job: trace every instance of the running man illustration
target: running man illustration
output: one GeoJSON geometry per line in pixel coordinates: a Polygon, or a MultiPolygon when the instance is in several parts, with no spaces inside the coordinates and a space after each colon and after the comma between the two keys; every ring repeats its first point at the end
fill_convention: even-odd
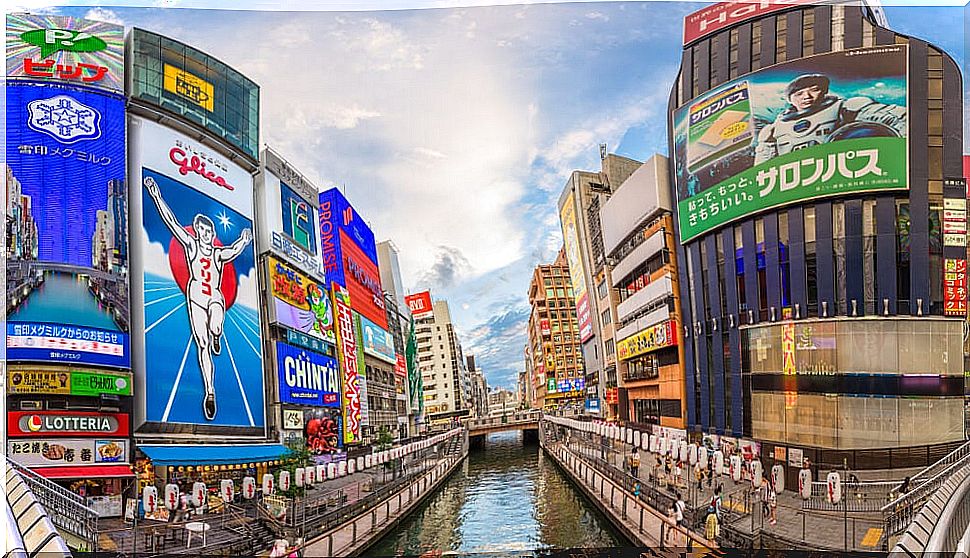
{"type": "Polygon", "coordinates": [[[214,420],[216,413],[213,355],[221,354],[221,344],[226,308],[226,300],[221,289],[224,266],[239,256],[252,240],[252,231],[248,228],[243,230],[238,239],[228,247],[216,246],[216,227],[210,218],[202,214],[194,215],[191,232],[182,226],[162,197],[159,187],[152,177],[146,177],[143,183],[156,206],[162,221],[183,248],[189,275],[185,291],[189,322],[197,349],[198,362],[205,388],[205,395],[202,406],[206,420],[214,420]]]}

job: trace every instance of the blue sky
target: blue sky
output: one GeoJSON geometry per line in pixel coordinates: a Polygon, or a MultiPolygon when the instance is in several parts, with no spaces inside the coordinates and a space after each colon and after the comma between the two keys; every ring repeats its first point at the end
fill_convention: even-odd
{"type": "MultiPolygon", "coordinates": [[[[704,3],[658,2],[538,4],[399,11],[322,12],[264,12],[120,7],[121,2],[106,2],[100,7],[59,8],[61,13],[118,21],[175,37],[219,58],[261,84],[261,142],[273,146],[323,190],[338,184],[381,240],[391,238],[400,249],[405,286],[412,291],[430,288],[435,299],[448,299],[466,352],[476,354],[492,385],[512,387],[523,364],[529,308],[526,294],[534,265],[552,260],[562,243],[555,203],[572,169],[599,170],[598,144],[605,143],[612,152],[642,160],[666,149],[665,110],[670,85],[679,66],[682,17],[704,3]]],[[[893,29],[932,41],[964,63],[964,7],[927,7],[889,6],[886,11],[893,29]]],[[[414,5],[397,0],[393,3],[320,2],[311,5],[341,8],[414,5]]],[[[226,7],[226,2],[158,0],[154,6],[226,7]]],[[[306,4],[275,2],[272,6],[306,10],[306,4]]],[[[430,1],[421,5],[439,6],[450,2],[430,1]]]]}

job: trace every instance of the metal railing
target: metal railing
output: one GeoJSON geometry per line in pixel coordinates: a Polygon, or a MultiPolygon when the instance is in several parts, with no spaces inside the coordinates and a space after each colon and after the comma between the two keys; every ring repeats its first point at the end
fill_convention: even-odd
{"type": "Polygon", "coordinates": [[[947,455],[938,461],[930,465],[911,477],[910,484],[913,487],[917,487],[921,484],[930,480],[951,465],[962,460],[968,455],[970,455],[970,440],[955,449],[947,455]]]}
{"type": "Polygon", "coordinates": [[[884,506],[881,510],[884,517],[884,536],[889,537],[899,535],[908,528],[929,498],[946,483],[952,475],[970,467],[970,453],[963,453],[961,448],[942,459],[947,463],[938,467],[935,464],[927,469],[936,472],[933,476],[925,480],[909,492],[901,496],[884,506]],[[956,458],[959,451],[962,457],[956,458]]]}
{"type": "Polygon", "coordinates": [[[908,557],[931,556],[939,556],[967,551],[970,540],[970,467],[963,467],[951,473],[946,482],[929,497],[926,503],[916,514],[913,520],[896,542],[890,556],[908,557]]]}
{"type": "Polygon", "coordinates": [[[99,516],[96,511],[86,506],[85,499],[77,495],[7,458],[8,465],[21,475],[22,479],[33,494],[35,498],[48,513],[49,518],[55,527],[64,532],[75,537],[88,546],[80,550],[98,552],[98,526],[99,516]]]}
{"type": "Polygon", "coordinates": [[[809,510],[841,512],[881,512],[886,505],[893,500],[899,483],[894,481],[856,482],[850,482],[843,478],[841,484],[843,502],[836,504],[829,503],[827,482],[812,481],[810,498],[802,501],[802,510],[809,510]]]}
{"type": "Polygon", "coordinates": [[[466,427],[470,430],[483,429],[498,426],[513,426],[531,423],[538,423],[542,415],[542,411],[534,410],[535,411],[520,412],[510,415],[469,419],[465,421],[466,427]]]}

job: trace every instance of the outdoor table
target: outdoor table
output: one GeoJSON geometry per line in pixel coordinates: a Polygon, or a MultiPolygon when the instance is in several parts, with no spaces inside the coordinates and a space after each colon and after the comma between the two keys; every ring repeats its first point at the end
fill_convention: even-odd
{"type": "Polygon", "coordinates": [[[208,524],[201,522],[190,522],[185,525],[185,528],[188,534],[186,544],[186,549],[190,548],[193,533],[201,533],[204,548],[206,544],[206,533],[210,527],[208,524]]]}

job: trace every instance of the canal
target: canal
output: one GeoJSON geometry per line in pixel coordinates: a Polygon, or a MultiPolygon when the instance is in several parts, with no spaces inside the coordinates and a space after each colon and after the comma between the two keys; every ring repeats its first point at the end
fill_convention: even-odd
{"type": "Polygon", "coordinates": [[[462,554],[483,552],[528,555],[534,550],[572,548],[604,548],[630,544],[611,527],[608,520],[576,491],[552,461],[542,454],[537,444],[523,445],[520,433],[491,434],[483,449],[472,450],[468,458],[440,490],[390,533],[366,551],[365,556],[417,555],[430,550],[456,551],[462,554]]]}

